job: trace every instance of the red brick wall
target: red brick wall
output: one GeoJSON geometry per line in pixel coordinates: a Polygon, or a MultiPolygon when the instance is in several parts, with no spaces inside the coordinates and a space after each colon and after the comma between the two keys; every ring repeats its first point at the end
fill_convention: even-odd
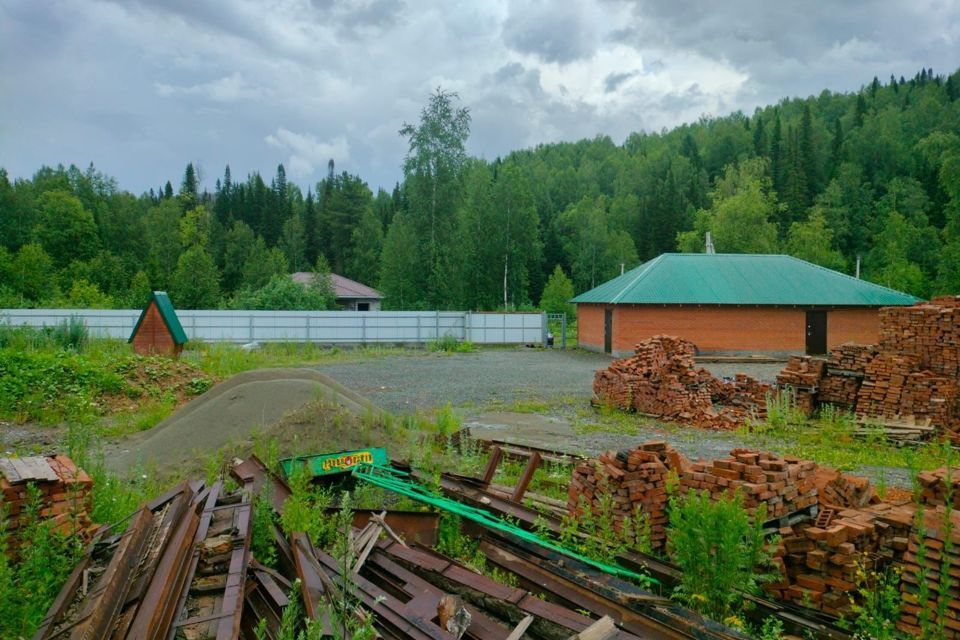
{"type": "Polygon", "coordinates": [[[174,343],[173,339],[155,304],[152,300],[146,314],[133,340],[133,347],[135,352],[142,355],[157,354],[178,355],[180,351],[174,343]]]}
{"type": "MultiPolygon", "coordinates": [[[[693,341],[702,353],[804,353],[805,347],[806,309],[781,307],[724,307],[615,305],[613,321],[613,349],[616,354],[630,353],[638,341],[660,334],[675,335],[693,341]]],[[[877,308],[828,310],[828,347],[833,347],[846,342],[872,343],[878,341],[879,317],[877,308]]],[[[578,306],[578,339],[582,347],[603,351],[603,305],[582,305],[578,306]]]]}
{"type": "Polygon", "coordinates": [[[603,305],[585,304],[577,304],[577,344],[588,344],[594,346],[601,351],[603,351],[603,311],[607,308],[603,305]]]}

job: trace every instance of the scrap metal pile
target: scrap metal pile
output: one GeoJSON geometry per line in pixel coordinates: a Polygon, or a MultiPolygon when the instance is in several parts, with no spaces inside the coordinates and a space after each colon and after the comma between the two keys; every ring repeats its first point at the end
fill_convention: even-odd
{"type": "Polygon", "coordinates": [[[888,437],[906,440],[942,435],[955,442],[960,442],[960,313],[960,297],[941,297],[909,307],[887,307],[880,310],[880,340],[878,346],[847,344],[832,350],[827,358],[793,357],[777,378],[777,386],[790,386],[795,390],[798,406],[809,413],[822,404],[830,404],[855,413],[860,423],[878,425],[888,437]]]}
{"type": "Polygon", "coordinates": [[[742,425],[749,419],[763,420],[766,413],[766,398],[771,386],[739,373],[733,381],[718,379],[704,369],[695,367],[694,358],[697,349],[693,343],[673,336],[655,336],[636,345],[634,356],[614,361],[608,368],[597,371],[593,385],[594,394],[599,401],[622,409],[631,410],[677,423],[713,429],[732,429],[742,425]]]}
{"type": "MultiPolygon", "coordinates": [[[[489,563],[514,577],[518,586],[504,585],[416,541],[436,537],[437,514],[413,512],[354,513],[354,522],[342,539],[350,553],[336,556],[315,547],[305,533],[283,534],[276,524],[292,491],[256,457],[234,462],[231,481],[183,483],[133,513],[125,522],[100,529],[48,612],[35,636],[36,640],[76,638],[215,640],[278,638],[285,608],[296,601],[305,616],[320,626],[322,637],[345,637],[344,619],[368,622],[379,636],[395,640],[516,640],[522,636],[544,640],[637,640],[641,638],[731,640],[745,637],[614,574],[538,543],[535,534],[510,535],[511,523],[496,508],[523,509],[517,502],[503,501],[483,489],[484,521],[504,526],[481,525],[476,538],[489,563]],[[276,558],[257,558],[253,550],[253,496],[263,496],[275,510],[268,531],[276,558]],[[423,521],[433,523],[432,533],[423,529],[423,521]]],[[[408,474],[377,467],[395,483],[437,501],[453,501],[432,493],[408,474]]],[[[471,500],[460,477],[443,474],[441,482],[463,511],[471,500]]]]}

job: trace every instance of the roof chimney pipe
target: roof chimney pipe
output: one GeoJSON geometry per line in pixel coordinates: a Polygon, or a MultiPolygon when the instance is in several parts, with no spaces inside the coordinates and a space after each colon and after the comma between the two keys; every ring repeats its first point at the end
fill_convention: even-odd
{"type": "Polygon", "coordinates": [[[712,235],[710,231],[707,230],[705,240],[705,252],[708,254],[715,254],[715,251],[712,239],[712,235]]]}

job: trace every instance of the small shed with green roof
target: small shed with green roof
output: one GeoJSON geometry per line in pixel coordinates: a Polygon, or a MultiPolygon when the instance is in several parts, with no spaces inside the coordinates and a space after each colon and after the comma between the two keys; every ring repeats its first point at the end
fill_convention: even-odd
{"type": "Polygon", "coordinates": [[[128,341],[132,344],[135,352],[142,355],[161,354],[175,358],[179,357],[187,338],[167,293],[162,291],[153,291],[136,324],[128,341]]]}
{"type": "Polygon", "coordinates": [[[657,334],[675,335],[692,341],[703,354],[819,354],[846,342],[875,343],[879,336],[879,307],[914,304],[918,298],[786,255],[724,254],[664,254],[573,298],[577,306],[577,328],[580,347],[621,356],[631,354],[636,343],[657,334]]]}

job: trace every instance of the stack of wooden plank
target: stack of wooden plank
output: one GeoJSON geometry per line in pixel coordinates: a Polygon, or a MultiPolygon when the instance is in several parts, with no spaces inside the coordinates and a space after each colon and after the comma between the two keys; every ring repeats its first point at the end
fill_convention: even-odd
{"type": "Polygon", "coordinates": [[[795,394],[797,407],[808,415],[812,413],[815,408],[818,390],[826,368],[826,360],[806,356],[792,356],[785,367],[778,375],[776,381],[778,387],[790,387],[795,394]]]}
{"type": "Polygon", "coordinates": [[[942,467],[932,471],[921,472],[917,477],[921,488],[921,502],[933,506],[946,506],[949,501],[953,509],[960,509],[960,468],[952,468],[942,467]],[[950,498],[948,501],[948,493],[950,498]]]}
{"type": "Polygon", "coordinates": [[[805,522],[780,529],[781,541],[776,553],[782,572],[780,581],[765,586],[768,592],[778,597],[820,610],[835,616],[842,616],[850,612],[851,599],[857,596],[854,590],[858,581],[858,569],[870,570],[887,567],[895,559],[892,553],[881,553],[881,549],[899,550],[900,556],[906,548],[911,519],[911,512],[900,513],[887,504],[880,508],[849,509],[835,510],[828,508],[821,512],[816,522],[805,522]]]}
{"type": "Polygon", "coordinates": [[[637,345],[634,356],[613,362],[607,369],[596,371],[593,388],[598,401],[621,408],[680,423],[706,428],[729,429],[736,428],[752,418],[762,418],[765,414],[765,402],[770,386],[740,374],[733,380],[719,380],[704,369],[696,367],[693,359],[696,349],[692,343],[672,336],[656,336],[637,345]]]}
{"type": "Polygon", "coordinates": [[[874,345],[861,345],[853,343],[847,343],[830,351],[826,364],[826,370],[820,384],[818,396],[818,401],[823,404],[831,404],[842,409],[851,410],[855,407],[859,390],[864,377],[866,368],[876,355],[878,351],[874,345]]]}
{"type": "Polygon", "coordinates": [[[0,507],[5,513],[11,553],[16,550],[19,540],[18,531],[32,522],[26,511],[31,506],[38,507],[37,516],[55,530],[64,534],[79,533],[88,538],[98,529],[88,515],[92,507],[91,498],[92,480],[85,472],[77,467],[70,458],[64,455],[14,458],[0,458],[0,507]],[[31,505],[29,485],[36,487],[39,504],[31,505]]]}
{"type": "Polygon", "coordinates": [[[681,455],[663,441],[646,442],[633,450],[611,451],[600,455],[597,459],[585,461],[575,467],[568,490],[568,509],[570,513],[578,513],[587,505],[596,511],[600,510],[601,498],[604,494],[612,498],[616,526],[621,526],[625,518],[641,516],[647,520],[650,530],[652,548],[660,548],[665,544],[666,509],[667,501],[666,484],[668,471],[673,470],[679,473],[688,463],[681,455]]]}
{"type": "Polygon", "coordinates": [[[782,517],[817,504],[817,489],[813,479],[816,468],[816,463],[789,456],[781,457],[771,453],[744,449],[734,449],[729,457],[709,462],[701,461],[693,463],[681,474],[681,486],[684,492],[692,489],[698,492],[707,491],[715,498],[730,494],[739,489],[743,497],[743,506],[751,515],[755,513],[760,504],[766,504],[766,519],[782,517]]]}
{"type": "Polygon", "coordinates": [[[896,627],[911,636],[919,636],[921,632],[920,612],[926,611],[932,624],[936,624],[938,620],[937,609],[941,602],[946,605],[943,620],[945,631],[943,637],[951,639],[960,638],[960,535],[960,510],[939,506],[925,511],[922,534],[920,527],[913,527],[910,537],[908,550],[904,555],[901,577],[901,614],[896,627]],[[940,578],[944,568],[952,578],[945,590],[941,589],[940,578]],[[920,585],[925,581],[928,587],[926,598],[922,597],[920,585]],[[950,526],[949,545],[947,543],[948,521],[950,526]],[[921,543],[926,550],[920,555],[921,543]]]}

